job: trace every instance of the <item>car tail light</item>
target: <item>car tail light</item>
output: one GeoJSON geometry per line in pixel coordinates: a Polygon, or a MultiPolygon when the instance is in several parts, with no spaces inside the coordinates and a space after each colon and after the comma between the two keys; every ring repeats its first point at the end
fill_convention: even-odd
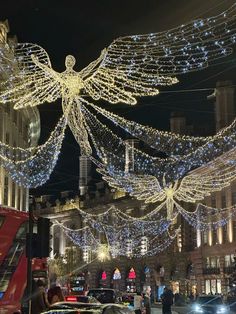
{"type": "Polygon", "coordinates": [[[66,296],[65,299],[66,297],[66,301],[75,302],[77,301],[77,297],[75,296],[66,296]]]}

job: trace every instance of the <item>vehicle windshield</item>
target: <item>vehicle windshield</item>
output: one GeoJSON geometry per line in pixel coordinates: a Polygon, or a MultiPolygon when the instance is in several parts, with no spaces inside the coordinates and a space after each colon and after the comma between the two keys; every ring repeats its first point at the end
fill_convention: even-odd
{"type": "Polygon", "coordinates": [[[223,304],[222,298],[218,296],[206,296],[202,297],[198,297],[197,302],[198,303],[203,305],[205,304],[214,305],[223,304]]]}

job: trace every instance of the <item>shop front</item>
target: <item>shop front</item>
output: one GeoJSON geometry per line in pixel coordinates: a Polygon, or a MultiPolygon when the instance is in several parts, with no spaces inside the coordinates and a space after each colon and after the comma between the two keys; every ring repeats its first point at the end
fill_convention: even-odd
{"type": "Polygon", "coordinates": [[[120,290],[121,274],[120,270],[118,269],[120,268],[115,268],[112,275],[112,285],[113,289],[120,290]]]}
{"type": "Polygon", "coordinates": [[[127,278],[126,281],[126,291],[128,292],[132,292],[130,293],[136,292],[136,273],[133,267],[131,267],[128,272],[127,278]]]}
{"type": "Polygon", "coordinates": [[[100,288],[104,288],[108,287],[108,285],[107,274],[105,270],[100,270],[98,273],[98,287],[100,288]]]}

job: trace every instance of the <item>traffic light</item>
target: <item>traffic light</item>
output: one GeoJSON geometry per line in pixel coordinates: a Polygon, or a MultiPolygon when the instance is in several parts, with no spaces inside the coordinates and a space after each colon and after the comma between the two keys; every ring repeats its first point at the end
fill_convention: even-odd
{"type": "Polygon", "coordinates": [[[32,235],[31,244],[31,248],[30,245],[30,235],[28,232],[26,235],[26,257],[29,258],[40,257],[39,240],[38,234],[37,233],[33,233],[32,235]]]}
{"type": "Polygon", "coordinates": [[[50,232],[50,225],[51,227],[50,219],[41,217],[39,217],[37,221],[37,227],[38,243],[38,247],[40,255],[39,257],[43,258],[44,257],[49,257],[51,249],[50,246],[51,235],[50,232]]]}
{"type": "Polygon", "coordinates": [[[50,229],[51,223],[49,219],[47,218],[39,217],[37,220],[37,233],[32,233],[31,242],[31,248],[30,245],[30,235],[31,234],[27,233],[26,238],[26,256],[29,258],[40,258],[49,257],[51,249],[50,246],[50,241],[52,237],[50,233],[50,229]]]}

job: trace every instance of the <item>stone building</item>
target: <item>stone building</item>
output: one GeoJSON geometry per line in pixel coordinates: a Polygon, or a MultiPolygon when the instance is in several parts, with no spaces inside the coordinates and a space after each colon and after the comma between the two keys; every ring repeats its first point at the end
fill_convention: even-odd
{"type": "MultiPolygon", "coordinates": [[[[37,146],[40,133],[40,119],[38,109],[34,107],[20,110],[18,111],[13,109],[13,105],[9,103],[0,106],[0,141],[9,145],[9,146],[16,147],[27,148],[31,146],[37,146]]],[[[14,183],[3,167],[0,167],[0,204],[15,208],[22,211],[28,211],[28,206],[29,193],[28,189],[22,187],[14,183]]],[[[9,38],[7,34],[9,30],[8,21],[0,22],[0,47],[5,46],[12,45],[16,42],[16,38],[9,38]]],[[[0,72],[0,81],[8,75],[7,65],[2,62],[0,72]]]]}

